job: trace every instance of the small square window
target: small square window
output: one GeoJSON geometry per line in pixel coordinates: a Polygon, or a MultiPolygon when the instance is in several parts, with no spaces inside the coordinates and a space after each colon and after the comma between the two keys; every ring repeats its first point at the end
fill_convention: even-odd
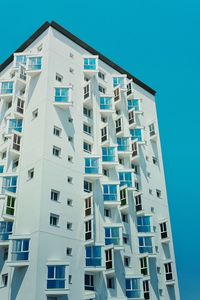
{"type": "Polygon", "coordinates": [[[151,173],[149,172],[147,172],[147,177],[150,178],[151,178],[151,173]]]}
{"type": "Polygon", "coordinates": [[[69,275],[69,284],[72,284],[72,275],[69,275]]]}
{"type": "Polygon", "coordinates": [[[69,182],[67,183],[72,183],[73,179],[72,177],[68,176],[67,180],[69,182]]]}
{"type": "Polygon", "coordinates": [[[2,287],[6,287],[8,282],[8,274],[3,274],[2,277],[2,287]]]}
{"type": "Polygon", "coordinates": [[[107,277],[107,288],[110,289],[114,289],[115,287],[115,281],[114,277],[107,277]]]}
{"type": "Polygon", "coordinates": [[[146,158],[146,161],[149,161],[149,156],[144,157],[146,158]]]}
{"type": "Polygon", "coordinates": [[[33,119],[34,119],[38,117],[38,109],[35,109],[32,113],[32,115],[33,119]]]}
{"type": "Polygon", "coordinates": [[[70,52],[69,54],[70,58],[74,58],[74,54],[70,52]]]}
{"type": "Polygon", "coordinates": [[[68,156],[68,162],[72,162],[71,163],[73,162],[73,157],[72,156],[68,156]]]}
{"type": "Polygon", "coordinates": [[[149,194],[152,195],[153,195],[153,193],[152,189],[149,189],[149,194]]]}
{"type": "Polygon", "coordinates": [[[61,136],[61,128],[59,128],[55,126],[54,126],[53,130],[53,134],[59,137],[61,136]]]}
{"type": "Polygon", "coordinates": [[[56,81],[61,82],[63,81],[63,76],[57,73],[56,74],[56,81]]]}
{"type": "Polygon", "coordinates": [[[109,170],[107,169],[103,169],[102,171],[104,176],[110,177],[109,176],[109,170]]]}
{"type": "Polygon", "coordinates": [[[33,168],[29,170],[28,171],[28,180],[31,180],[34,176],[34,168],[33,168]]]}
{"type": "Polygon", "coordinates": [[[58,226],[59,224],[59,215],[53,214],[51,212],[50,217],[50,225],[53,226],[58,226]]]}
{"type": "Polygon", "coordinates": [[[51,200],[56,201],[58,201],[59,200],[60,192],[55,190],[51,190],[51,200]]]}
{"type": "Polygon", "coordinates": [[[159,198],[161,198],[161,190],[157,189],[156,190],[156,196],[159,198]]]}
{"type": "Polygon", "coordinates": [[[124,263],[125,267],[129,267],[130,265],[130,257],[126,256],[124,256],[124,263]]]}
{"type": "Polygon", "coordinates": [[[104,209],[104,216],[109,217],[111,217],[111,210],[109,209],[104,209]]]}
{"type": "Polygon", "coordinates": [[[69,123],[73,123],[73,118],[69,117],[68,120],[69,123]]]}
{"type": "Polygon", "coordinates": [[[155,208],[153,207],[151,207],[151,212],[154,213],[155,213],[155,208]]]}
{"type": "Polygon", "coordinates": [[[68,198],[67,200],[67,204],[68,206],[72,206],[73,200],[68,198]]]}
{"type": "Polygon", "coordinates": [[[55,146],[53,146],[53,156],[60,157],[61,153],[61,149],[55,146]]]}
{"type": "Polygon", "coordinates": [[[71,222],[67,222],[67,230],[72,230],[72,223],[71,222]]]}
{"type": "Polygon", "coordinates": [[[68,136],[68,141],[71,142],[73,141],[73,137],[72,136],[68,136]]]}
{"type": "Polygon", "coordinates": [[[119,164],[123,165],[124,163],[124,159],[123,158],[119,158],[119,164]]]}
{"type": "Polygon", "coordinates": [[[70,67],[69,70],[70,73],[74,74],[74,69],[70,67]]]}
{"type": "Polygon", "coordinates": [[[157,158],[153,156],[152,159],[153,164],[156,165],[158,164],[158,159],[157,158]]]}
{"type": "Polygon", "coordinates": [[[37,47],[37,51],[40,52],[42,51],[43,45],[41,44],[37,47]]]}
{"type": "Polygon", "coordinates": [[[66,252],[67,257],[68,256],[72,256],[72,248],[67,247],[66,252]]]}

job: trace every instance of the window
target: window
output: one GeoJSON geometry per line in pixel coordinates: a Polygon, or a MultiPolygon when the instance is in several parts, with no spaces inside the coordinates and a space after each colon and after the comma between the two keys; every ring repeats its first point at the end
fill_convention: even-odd
{"type": "Polygon", "coordinates": [[[84,152],[91,153],[92,151],[92,145],[86,142],[83,142],[83,148],[84,152]]]}
{"type": "Polygon", "coordinates": [[[128,189],[124,188],[120,190],[120,196],[121,206],[127,205],[128,203],[128,199],[127,190],[128,189]]]}
{"type": "Polygon", "coordinates": [[[73,123],[73,118],[69,117],[68,120],[69,123],[73,123]]]}
{"type": "Polygon", "coordinates": [[[105,245],[109,245],[111,244],[115,245],[119,245],[120,241],[119,236],[119,228],[117,227],[105,227],[105,245]]]}
{"type": "Polygon", "coordinates": [[[33,119],[34,119],[38,117],[38,109],[35,109],[32,113],[32,115],[33,119]]]}
{"type": "Polygon", "coordinates": [[[129,125],[136,123],[135,122],[135,116],[134,111],[130,111],[128,114],[129,125]]]}
{"type": "Polygon", "coordinates": [[[60,157],[61,153],[61,148],[59,148],[55,146],[53,146],[53,156],[60,157]]]}
{"type": "Polygon", "coordinates": [[[85,158],[85,173],[88,174],[98,174],[99,172],[99,158],[85,158]]]}
{"type": "Polygon", "coordinates": [[[92,110],[85,107],[83,107],[83,115],[89,118],[93,117],[92,116],[92,110]]]}
{"type": "Polygon", "coordinates": [[[161,198],[161,190],[157,189],[156,190],[156,196],[159,198],[161,198]]]}
{"type": "Polygon", "coordinates": [[[112,97],[100,97],[100,110],[112,110],[113,107],[112,102],[112,97]]]}
{"type": "Polygon", "coordinates": [[[101,129],[101,142],[102,142],[106,141],[108,137],[107,134],[107,127],[105,127],[101,129]]]}
{"type": "Polygon", "coordinates": [[[141,195],[137,195],[139,196],[135,196],[135,204],[136,212],[143,210],[142,209],[142,202],[141,195]]]}
{"type": "Polygon", "coordinates": [[[12,94],[13,92],[13,82],[11,81],[7,82],[2,82],[1,85],[1,94],[12,94]]]}
{"type": "Polygon", "coordinates": [[[9,240],[9,236],[12,234],[13,222],[0,221],[0,241],[7,241],[9,240]]]}
{"type": "Polygon", "coordinates": [[[125,88],[126,87],[125,84],[125,77],[113,77],[113,86],[114,88],[118,86],[120,86],[120,88],[125,88]]]}
{"type": "Polygon", "coordinates": [[[84,99],[86,99],[90,97],[91,95],[90,87],[90,83],[88,83],[84,88],[84,99]]]}
{"type": "Polygon", "coordinates": [[[9,251],[8,247],[4,247],[3,253],[4,251],[3,256],[4,261],[6,261],[8,258],[8,249],[9,251]]]}
{"type": "Polygon", "coordinates": [[[135,129],[131,129],[130,131],[131,139],[132,141],[136,140],[140,142],[142,141],[142,133],[141,129],[137,129],[139,128],[135,129]]]}
{"type": "Polygon", "coordinates": [[[7,274],[3,274],[2,277],[2,286],[0,287],[6,287],[8,282],[8,272],[7,274]]]}
{"type": "Polygon", "coordinates": [[[104,184],[103,187],[103,200],[106,201],[117,201],[117,185],[108,184],[104,184]]]}
{"type": "Polygon", "coordinates": [[[126,151],[130,151],[129,146],[129,138],[123,137],[121,138],[117,138],[118,150],[119,151],[124,151],[122,152],[126,151]]]}
{"type": "Polygon", "coordinates": [[[125,214],[120,215],[122,216],[122,222],[128,223],[128,216],[129,215],[125,214]]]}
{"type": "Polygon", "coordinates": [[[100,93],[105,94],[106,94],[106,90],[103,86],[99,85],[98,88],[100,93]]]}
{"type": "Polygon", "coordinates": [[[125,267],[130,267],[130,257],[128,256],[124,256],[124,263],[125,267]]]}
{"type": "Polygon", "coordinates": [[[2,160],[4,160],[6,158],[7,154],[7,152],[5,150],[2,154],[2,160]]]}
{"type": "Polygon", "coordinates": [[[92,237],[92,220],[88,220],[90,221],[86,221],[85,224],[85,241],[90,240],[92,237]]]}
{"type": "Polygon", "coordinates": [[[25,113],[24,112],[24,101],[22,99],[18,98],[17,101],[16,111],[21,114],[25,113]]]}
{"type": "Polygon", "coordinates": [[[72,248],[67,247],[66,252],[67,257],[68,256],[72,256],[72,248]]]}
{"type": "Polygon", "coordinates": [[[114,289],[115,287],[115,281],[114,277],[107,277],[107,288],[110,289],[114,289]]]}
{"type": "Polygon", "coordinates": [[[114,91],[114,100],[115,102],[119,100],[120,100],[120,92],[119,88],[116,88],[114,91]]]}
{"type": "Polygon", "coordinates": [[[153,164],[156,165],[158,164],[158,159],[157,158],[153,156],[152,159],[153,164]]]}
{"type": "Polygon", "coordinates": [[[150,295],[149,282],[150,281],[147,280],[143,281],[143,286],[144,298],[145,300],[149,300],[150,299],[150,295]]]}
{"type": "Polygon", "coordinates": [[[16,198],[11,196],[7,196],[6,207],[6,214],[9,215],[14,216],[15,206],[15,202],[16,198]]]}
{"type": "Polygon", "coordinates": [[[135,278],[129,278],[127,279],[126,280],[126,294],[127,298],[131,298],[132,299],[136,298],[137,300],[137,298],[141,298],[140,280],[141,279],[135,278]]]}
{"type": "Polygon", "coordinates": [[[103,80],[105,80],[105,73],[104,73],[101,71],[98,72],[98,77],[103,80]]]}
{"type": "Polygon", "coordinates": [[[66,266],[62,265],[50,265],[46,268],[48,268],[47,277],[47,289],[62,289],[66,288],[66,266]]]}
{"type": "Polygon", "coordinates": [[[51,212],[50,217],[50,225],[53,226],[58,226],[59,224],[59,215],[53,214],[51,212]]]}
{"type": "Polygon", "coordinates": [[[104,216],[107,217],[111,218],[111,209],[104,209],[104,216]]]}
{"type": "Polygon", "coordinates": [[[133,169],[135,174],[139,175],[140,174],[139,169],[140,169],[139,165],[133,164],[131,166],[133,169]]]}
{"type": "Polygon", "coordinates": [[[85,274],[85,290],[94,290],[94,275],[89,274],[85,274]]]}
{"type": "Polygon", "coordinates": [[[128,244],[129,240],[129,238],[128,234],[123,234],[123,242],[124,244],[128,244]]]}
{"type": "Polygon", "coordinates": [[[132,176],[131,172],[120,172],[119,174],[120,186],[128,185],[126,186],[128,187],[132,187],[132,176]]]}
{"type": "Polygon", "coordinates": [[[84,123],[83,126],[83,132],[89,135],[91,135],[92,131],[91,126],[88,125],[84,123]]]}
{"type": "Polygon", "coordinates": [[[54,98],[55,102],[65,102],[65,103],[69,102],[70,99],[69,94],[69,88],[61,88],[57,87],[56,89],[55,87],[55,96],[54,98]]]}
{"type": "Polygon", "coordinates": [[[169,263],[164,264],[165,269],[165,273],[166,279],[167,281],[172,280],[173,280],[172,267],[172,263],[171,262],[169,263]]]}
{"type": "Polygon", "coordinates": [[[18,240],[13,240],[13,246],[11,254],[11,260],[14,261],[27,261],[29,258],[29,239],[16,239],[18,240]]]}
{"type": "Polygon", "coordinates": [[[22,126],[23,120],[21,119],[9,119],[9,124],[8,133],[13,133],[13,131],[22,132],[22,126]]]}
{"type": "Polygon", "coordinates": [[[122,129],[122,119],[120,118],[115,121],[116,127],[116,133],[120,132],[122,129]]]}
{"type": "Polygon", "coordinates": [[[67,200],[67,204],[68,206],[72,206],[73,200],[68,198],[67,200]]]}
{"type": "Polygon", "coordinates": [[[69,155],[68,156],[68,162],[72,163],[73,161],[73,157],[69,155]]]}
{"type": "Polygon", "coordinates": [[[103,175],[109,177],[109,170],[107,169],[102,169],[102,171],[103,175]]]}
{"type": "Polygon", "coordinates": [[[3,177],[2,192],[3,195],[6,191],[13,193],[16,193],[17,187],[17,176],[10,176],[6,177],[3,177]]]}
{"type": "Polygon", "coordinates": [[[73,137],[72,136],[68,136],[68,140],[69,142],[73,142],[73,137]]]}
{"type": "Polygon", "coordinates": [[[3,173],[4,169],[4,166],[2,165],[0,165],[0,173],[3,173]]]}
{"type": "Polygon", "coordinates": [[[155,135],[155,127],[154,123],[153,123],[149,125],[149,129],[150,137],[154,135],[155,135]]]}
{"type": "Polygon", "coordinates": [[[161,238],[162,239],[164,239],[168,237],[167,230],[167,226],[166,222],[164,222],[160,224],[161,238]]]}
{"type": "Polygon", "coordinates": [[[20,148],[21,136],[20,136],[16,134],[14,134],[13,137],[13,149],[17,151],[20,151],[20,148]]]}
{"type": "Polygon", "coordinates": [[[67,230],[72,230],[72,223],[71,222],[67,222],[67,230]]]}
{"type": "Polygon", "coordinates": [[[115,147],[102,147],[102,161],[105,162],[115,162],[115,147]]]}
{"type": "Polygon", "coordinates": [[[41,70],[42,61],[42,57],[29,57],[28,62],[28,70],[41,70]]]}
{"type": "Polygon", "coordinates": [[[138,237],[139,243],[139,253],[153,253],[152,241],[151,237],[138,237]]]}
{"type": "Polygon", "coordinates": [[[28,171],[28,180],[29,180],[33,179],[34,175],[34,168],[33,168],[29,170],[28,171]]]}
{"type": "Polygon", "coordinates": [[[55,190],[51,190],[51,200],[56,201],[58,201],[59,200],[60,192],[55,190]]]}
{"type": "Polygon", "coordinates": [[[15,159],[17,160],[13,160],[12,166],[12,170],[15,171],[17,168],[19,164],[19,159],[15,159]]]}
{"type": "Polygon", "coordinates": [[[26,60],[27,60],[25,55],[16,55],[15,58],[15,67],[18,68],[21,64],[26,65],[26,60]]]}
{"type": "Polygon", "coordinates": [[[151,232],[150,217],[151,216],[140,216],[138,217],[137,218],[137,228],[138,232],[151,232]]]}
{"type": "Polygon", "coordinates": [[[70,58],[74,58],[74,54],[70,52],[69,55],[70,58]]]}
{"type": "Polygon", "coordinates": [[[70,73],[74,74],[74,69],[70,67],[69,70],[70,73]]]}
{"type": "Polygon", "coordinates": [[[84,58],[84,70],[96,70],[97,68],[97,59],[95,58],[84,58]]]}
{"type": "Polygon", "coordinates": [[[134,184],[137,191],[141,190],[140,189],[140,185],[139,182],[135,180],[134,184]]]}
{"type": "Polygon", "coordinates": [[[88,216],[92,214],[92,199],[93,198],[89,197],[85,199],[85,216],[88,216]]]}
{"type": "Polygon", "coordinates": [[[140,258],[140,266],[141,274],[145,276],[149,275],[148,274],[148,268],[147,257],[142,257],[144,258],[140,258]]]}
{"type": "Polygon", "coordinates": [[[101,250],[101,246],[86,246],[86,266],[93,266],[97,267],[102,265],[101,250]]]}
{"type": "Polygon", "coordinates": [[[59,137],[60,137],[61,133],[61,129],[55,126],[54,126],[53,130],[53,134],[59,137]]]}
{"type": "Polygon", "coordinates": [[[57,73],[56,74],[56,81],[61,82],[63,81],[63,76],[57,73]]]}
{"type": "Polygon", "coordinates": [[[137,99],[131,99],[133,100],[128,100],[128,110],[131,110],[133,107],[135,111],[139,111],[140,110],[139,105],[139,100],[137,99]]]}
{"type": "Polygon", "coordinates": [[[88,193],[92,192],[92,183],[87,181],[84,181],[84,191],[88,193]]]}

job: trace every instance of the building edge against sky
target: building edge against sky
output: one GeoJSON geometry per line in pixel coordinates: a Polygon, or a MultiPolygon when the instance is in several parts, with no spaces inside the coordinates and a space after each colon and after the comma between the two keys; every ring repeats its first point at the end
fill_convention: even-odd
{"type": "Polygon", "coordinates": [[[127,299],[180,300],[165,183],[155,102],[155,91],[54,22],[50,23],[46,22],[11,56],[0,67],[0,210],[1,214],[0,227],[0,270],[1,280],[0,299],[59,300],[95,299],[99,300],[112,299],[123,300],[127,299]]]}

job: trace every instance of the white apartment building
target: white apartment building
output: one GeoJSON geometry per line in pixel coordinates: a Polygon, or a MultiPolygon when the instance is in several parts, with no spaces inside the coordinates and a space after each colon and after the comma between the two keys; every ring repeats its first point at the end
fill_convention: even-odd
{"type": "Polygon", "coordinates": [[[180,300],[163,167],[155,100],[155,91],[63,28],[55,22],[46,22],[0,66],[0,300],[123,300],[129,299],[146,300],[180,300]]]}

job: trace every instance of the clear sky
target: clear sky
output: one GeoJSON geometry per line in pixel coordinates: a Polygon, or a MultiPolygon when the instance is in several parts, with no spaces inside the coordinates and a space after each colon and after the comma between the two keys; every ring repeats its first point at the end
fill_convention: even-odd
{"type": "Polygon", "coordinates": [[[54,20],[114,61],[157,90],[157,106],[167,184],[172,225],[180,286],[181,294],[181,300],[200,300],[200,227],[199,223],[200,205],[200,178],[199,174],[200,168],[200,130],[199,126],[200,118],[200,98],[199,94],[200,82],[200,0],[128,0],[124,1],[112,0],[96,0],[78,1],[74,0],[18,1],[12,0],[8,1],[1,1],[0,10],[0,64],[15,50],[45,21],[54,20]]]}

